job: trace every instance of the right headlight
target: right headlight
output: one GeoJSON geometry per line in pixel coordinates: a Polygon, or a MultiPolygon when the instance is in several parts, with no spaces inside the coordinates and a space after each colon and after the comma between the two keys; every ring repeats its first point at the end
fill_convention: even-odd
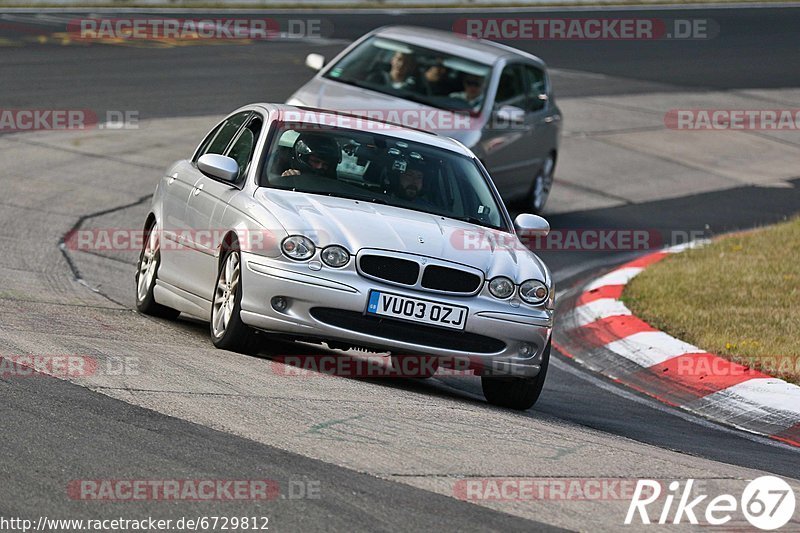
{"type": "Polygon", "coordinates": [[[316,249],[314,243],[309,238],[302,235],[293,235],[288,237],[287,237],[282,241],[281,248],[284,254],[291,259],[302,261],[310,259],[314,254],[316,249]]]}
{"type": "Polygon", "coordinates": [[[513,281],[508,278],[500,276],[492,279],[489,283],[489,290],[492,295],[500,299],[505,299],[510,297],[514,292],[515,286],[513,281]]]}
{"type": "Polygon", "coordinates": [[[549,292],[545,284],[538,280],[527,280],[520,285],[520,298],[527,303],[534,305],[542,304],[547,299],[549,292]]]}

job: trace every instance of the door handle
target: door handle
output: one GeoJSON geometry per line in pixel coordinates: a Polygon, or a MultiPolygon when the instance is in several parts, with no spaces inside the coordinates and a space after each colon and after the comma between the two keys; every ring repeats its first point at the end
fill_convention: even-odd
{"type": "Polygon", "coordinates": [[[202,184],[198,185],[200,186],[195,187],[194,192],[194,196],[200,195],[199,194],[203,188],[204,185],[202,184]]]}
{"type": "Polygon", "coordinates": [[[178,173],[176,172],[174,173],[168,177],[168,185],[170,185],[175,181],[178,176],[178,173]]]}

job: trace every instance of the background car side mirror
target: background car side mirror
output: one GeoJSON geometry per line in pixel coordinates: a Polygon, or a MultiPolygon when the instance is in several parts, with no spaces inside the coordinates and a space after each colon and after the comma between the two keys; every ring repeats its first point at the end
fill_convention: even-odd
{"type": "Polygon", "coordinates": [[[306,56],[305,65],[313,70],[318,71],[322,69],[325,64],[325,58],[323,55],[315,53],[311,53],[306,56]]]}
{"type": "Polygon", "coordinates": [[[550,233],[550,225],[543,217],[536,215],[523,213],[518,215],[515,219],[514,222],[515,229],[519,232],[524,232],[528,235],[545,237],[550,233]]]}
{"type": "Polygon", "coordinates": [[[238,176],[239,172],[239,166],[235,160],[226,156],[215,154],[205,154],[198,159],[197,164],[198,168],[202,173],[214,178],[229,182],[234,182],[238,176]]]}
{"type": "Polygon", "coordinates": [[[502,125],[520,125],[524,123],[525,119],[525,111],[519,107],[508,105],[503,105],[494,111],[493,116],[494,126],[502,125]]]}

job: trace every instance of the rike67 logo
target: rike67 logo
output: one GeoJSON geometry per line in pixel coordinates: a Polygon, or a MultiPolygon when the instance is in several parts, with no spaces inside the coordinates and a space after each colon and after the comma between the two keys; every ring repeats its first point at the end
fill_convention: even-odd
{"type": "Polygon", "coordinates": [[[694,480],[689,478],[681,488],[681,481],[670,481],[666,494],[662,494],[662,484],[654,480],[638,480],[624,523],[628,525],[638,521],[644,524],[676,524],[687,523],[695,525],[701,524],[715,526],[730,525],[740,512],[750,525],[761,530],[775,530],[784,526],[791,520],[794,514],[796,503],[795,493],[790,485],[782,479],[774,476],[763,476],[750,481],[738,499],[734,495],[724,494],[713,497],[700,491],[699,495],[693,490],[694,480]]]}

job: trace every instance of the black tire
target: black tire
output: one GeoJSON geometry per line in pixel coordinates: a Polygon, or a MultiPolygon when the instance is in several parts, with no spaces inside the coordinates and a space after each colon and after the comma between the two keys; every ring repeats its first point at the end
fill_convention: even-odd
{"type": "Polygon", "coordinates": [[[232,307],[226,322],[224,316],[219,316],[220,311],[224,314],[223,306],[218,306],[217,300],[220,295],[221,280],[226,273],[226,267],[230,266],[230,258],[235,257],[237,266],[241,264],[241,253],[236,249],[229,249],[224,254],[218,272],[214,288],[209,328],[212,340],[215,347],[236,352],[250,354],[256,351],[258,338],[255,330],[243,323],[240,316],[242,288],[240,269],[235,285],[228,284],[228,291],[222,291],[226,298],[233,297],[225,304],[232,307]],[[223,322],[215,322],[219,318],[223,322]]]}
{"type": "Polygon", "coordinates": [[[532,184],[527,203],[526,211],[534,214],[541,215],[543,211],[552,188],[556,163],[555,156],[551,153],[538,171],[532,184]]]}
{"type": "Polygon", "coordinates": [[[427,379],[434,376],[439,367],[439,362],[437,358],[432,356],[416,355],[391,355],[391,364],[393,369],[400,374],[401,377],[406,377],[422,379],[427,379]]]}
{"type": "Polygon", "coordinates": [[[485,397],[490,404],[502,407],[518,410],[527,410],[535,404],[541,394],[545,381],[550,356],[551,342],[549,341],[543,353],[540,371],[535,378],[518,378],[483,376],[481,378],[482,389],[485,397]]]}
{"type": "Polygon", "coordinates": [[[139,312],[151,316],[172,320],[176,319],[180,313],[179,311],[160,304],[155,301],[153,293],[160,265],[160,237],[155,219],[145,230],[142,249],[140,253],[135,276],[135,289],[136,307],[139,312]],[[152,247],[154,242],[154,252],[152,247]]]}

